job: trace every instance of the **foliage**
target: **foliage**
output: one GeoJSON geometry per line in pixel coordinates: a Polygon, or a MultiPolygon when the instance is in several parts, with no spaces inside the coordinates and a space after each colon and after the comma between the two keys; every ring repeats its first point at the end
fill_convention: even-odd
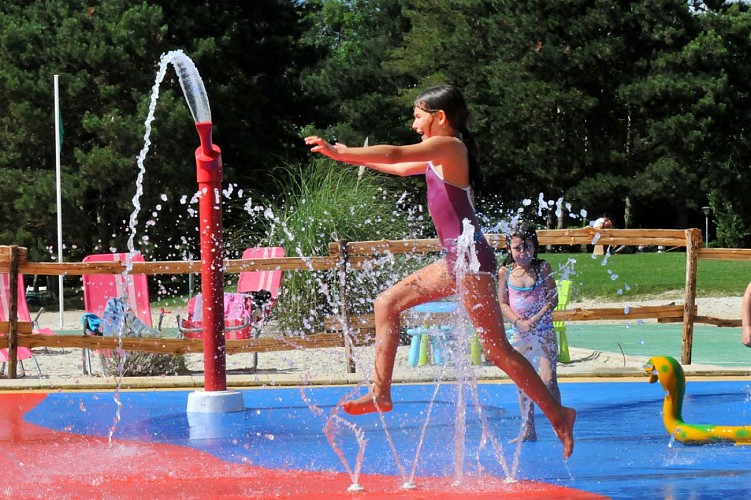
{"type": "MultiPolygon", "coordinates": [[[[40,0],[33,2],[7,1],[0,10],[0,102],[6,112],[0,118],[0,135],[5,145],[0,155],[3,186],[0,207],[0,243],[28,246],[33,259],[46,260],[56,241],[55,170],[53,111],[53,73],[60,76],[60,108],[65,131],[61,157],[63,232],[67,260],[77,260],[94,250],[124,249],[137,169],[134,160],[144,143],[144,121],[160,55],[181,48],[193,59],[203,78],[213,108],[214,138],[223,148],[224,174],[237,180],[258,178],[277,158],[285,156],[296,132],[298,118],[306,121],[295,92],[298,72],[311,55],[294,42],[305,25],[299,21],[305,7],[286,0],[222,1],[201,4],[169,1],[135,3],[107,0],[92,5],[78,0],[40,0]]],[[[196,246],[194,238],[183,238],[195,232],[195,222],[180,201],[196,192],[193,152],[198,143],[191,118],[171,68],[163,82],[155,115],[136,237],[136,248],[156,259],[173,258],[196,246]]]]}
{"type": "MultiPolygon", "coordinates": [[[[57,253],[52,75],[59,74],[64,137],[61,160],[63,233],[66,260],[78,260],[89,252],[125,248],[136,174],[135,156],[142,147],[149,95],[161,54],[180,48],[193,59],[204,80],[212,106],[215,142],[222,147],[224,175],[230,185],[255,192],[256,199],[283,199],[287,188],[272,180],[285,175],[285,165],[303,160],[308,155],[299,138],[303,131],[317,131],[350,144],[389,142],[403,144],[418,140],[409,128],[411,102],[422,87],[448,82],[463,88],[470,104],[485,177],[480,196],[500,195],[506,208],[537,197],[567,201],[594,214],[608,212],[622,228],[628,204],[632,227],[704,227],[702,207],[715,195],[714,221],[721,244],[750,245],[751,201],[744,191],[751,159],[751,66],[751,15],[748,2],[684,0],[569,0],[560,2],[495,0],[279,0],[188,2],[165,0],[143,2],[60,0],[6,1],[0,9],[0,142],[0,243],[27,246],[32,260],[46,260],[57,253]]],[[[193,151],[198,141],[172,69],[160,88],[135,239],[137,249],[154,259],[183,258],[188,252],[197,253],[193,151]]],[[[246,211],[226,212],[224,225],[237,228],[246,211]]],[[[572,223],[563,209],[557,222],[550,216],[548,224],[562,227],[572,223]]]]}
{"type": "Polygon", "coordinates": [[[134,351],[123,352],[125,358],[117,352],[113,352],[111,356],[103,358],[105,369],[106,376],[151,376],[182,375],[187,373],[187,368],[184,355],[168,354],[158,354],[134,351]]]}
{"type": "Polygon", "coordinates": [[[751,233],[747,225],[745,225],[730,201],[722,199],[716,191],[709,194],[709,201],[716,227],[716,237],[714,242],[714,246],[728,248],[742,247],[747,238],[751,233]]]}

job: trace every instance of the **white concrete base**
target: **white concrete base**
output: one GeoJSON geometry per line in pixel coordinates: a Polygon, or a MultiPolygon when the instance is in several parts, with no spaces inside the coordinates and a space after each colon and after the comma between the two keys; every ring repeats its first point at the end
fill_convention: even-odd
{"type": "Polygon", "coordinates": [[[244,405],[242,393],[235,391],[197,391],[189,394],[187,405],[187,415],[189,427],[189,439],[230,439],[236,431],[236,420],[244,418],[242,413],[237,414],[244,411],[244,405]]]}
{"type": "Polygon", "coordinates": [[[244,405],[242,393],[238,391],[228,390],[223,391],[196,391],[189,394],[187,405],[187,413],[209,413],[211,414],[244,411],[244,405]]]}

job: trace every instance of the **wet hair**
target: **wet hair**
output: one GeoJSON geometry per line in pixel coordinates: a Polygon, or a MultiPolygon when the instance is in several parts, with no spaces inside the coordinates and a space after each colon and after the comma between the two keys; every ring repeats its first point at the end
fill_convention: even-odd
{"type": "Polygon", "coordinates": [[[532,263],[537,265],[542,261],[538,258],[539,242],[535,228],[526,221],[520,220],[512,224],[506,236],[507,252],[506,258],[504,260],[503,265],[506,266],[514,262],[511,251],[511,244],[512,238],[517,237],[525,241],[530,241],[534,248],[532,263]]]}
{"type": "Polygon", "coordinates": [[[426,112],[432,113],[443,110],[451,127],[460,133],[460,138],[468,149],[469,171],[469,182],[475,190],[481,185],[477,146],[468,128],[469,112],[465,98],[459,89],[450,85],[444,85],[426,89],[418,95],[414,102],[414,106],[426,112]]]}

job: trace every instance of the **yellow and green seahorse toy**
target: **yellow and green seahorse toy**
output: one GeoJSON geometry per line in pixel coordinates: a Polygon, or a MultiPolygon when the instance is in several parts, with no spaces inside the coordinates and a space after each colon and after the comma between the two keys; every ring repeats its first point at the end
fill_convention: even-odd
{"type": "Polygon", "coordinates": [[[663,422],[669,434],[681,443],[696,445],[729,442],[737,444],[751,444],[751,426],[726,426],[710,424],[692,424],[683,422],[682,409],[685,390],[685,376],[681,365],[673,358],[669,356],[651,357],[645,365],[645,371],[649,376],[649,383],[655,383],[658,379],[666,392],[663,407],[663,422]]]}

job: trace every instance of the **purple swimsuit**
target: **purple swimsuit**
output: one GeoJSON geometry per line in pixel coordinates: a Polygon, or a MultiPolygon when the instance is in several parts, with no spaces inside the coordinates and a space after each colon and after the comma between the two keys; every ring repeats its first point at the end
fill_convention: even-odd
{"type": "Polygon", "coordinates": [[[495,275],[496,271],[496,258],[493,250],[482,233],[471,199],[471,188],[460,188],[444,181],[435,170],[432,163],[428,163],[426,172],[428,208],[437,231],[439,240],[444,250],[449,273],[454,278],[454,268],[457,257],[457,240],[462,233],[463,227],[463,220],[467,219],[475,229],[474,240],[474,250],[480,265],[479,272],[495,275]]]}
{"type": "MultiPolygon", "coordinates": [[[[558,349],[552,316],[552,311],[547,311],[540,319],[532,330],[522,333],[513,325],[508,333],[510,343],[530,361],[539,356],[547,358],[554,368],[557,361],[558,349]]],[[[508,302],[514,314],[520,319],[528,319],[535,315],[544,305],[548,300],[547,293],[539,267],[536,272],[538,279],[532,287],[519,287],[511,284],[510,279],[513,268],[513,262],[508,266],[506,283],[508,292],[508,302]]]]}

